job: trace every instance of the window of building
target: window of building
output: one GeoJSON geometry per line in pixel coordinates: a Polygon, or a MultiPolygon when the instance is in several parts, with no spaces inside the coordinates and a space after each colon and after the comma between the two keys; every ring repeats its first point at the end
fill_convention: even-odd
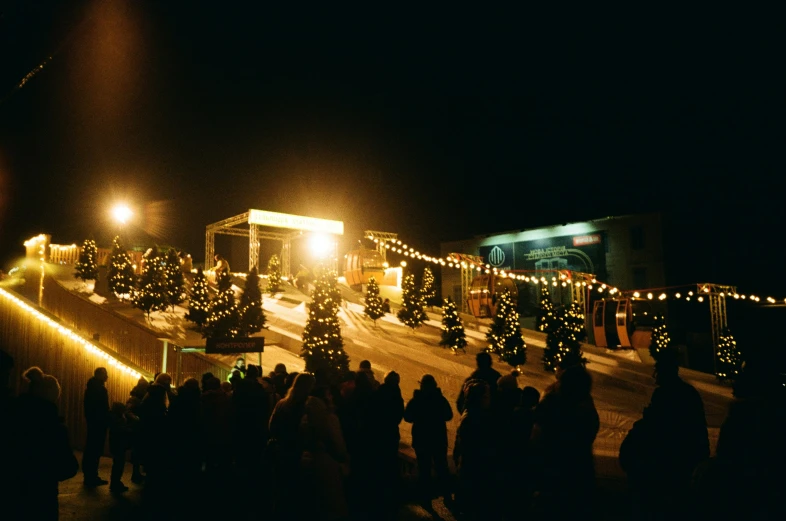
{"type": "Polygon", "coordinates": [[[645,239],[644,228],[641,226],[635,226],[630,229],[630,239],[631,249],[636,250],[642,250],[645,246],[645,239]]]}
{"type": "Polygon", "coordinates": [[[647,276],[646,268],[640,267],[635,267],[632,271],[633,285],[635,289],[643,289],[648,287],[647,276]]]}

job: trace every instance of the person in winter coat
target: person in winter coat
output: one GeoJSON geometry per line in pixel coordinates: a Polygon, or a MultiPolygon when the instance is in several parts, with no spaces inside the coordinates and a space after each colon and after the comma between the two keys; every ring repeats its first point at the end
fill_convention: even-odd
{"type": "Polygon", "coordinates": [[[400,437],[399,426],[403,418],[404,410],[404,402],[400,387],[400,376],[395,371],[390,371],[385,376],[383,382],[373,394],[370,411],[370,434],[373,444],[372,451],[375,462],[375,470],[378,486],[376,490],[379,507],[383,513],[391,513],[397,510],[394,505],[397,494],[398,481],[399,475],[398,456],[400,437]]]}
{"type": "Polygon", "coordinates": [[[432,468],[435,472],[437,480],[437,494],[450,503],[450,477],[447,459],[448,444],[446,422],[453,419],[453,412],[448,400],[444,397],[433,375],[427,374],[420,379],[420,389],[415,391],[412,399],[407,403],[404,413],[404,420],[412,424],[412,443],[417,457],[419,485],[422,504],[430,506],[435,492],[432,485],[432,468]]]}
{"type": "Polygon", "coordinates": [[[497,390],[497,383],[501,376],[499,372],[492,368],[492,360],[491,355],[487,352],[483,351],[476,355],[476,361],[477,369],[465,380],[456,402],[456,407],[459,413],[463,413],[465,408],[465,400],[466,396],[465,387],[470,381],[479,380],[486,382],[493,401],[497,390]]]}
{"type": "Polygon", "coordinates": [[[99,478],[98,469],[100,458],[104,451],[109,423],[109,401],[108,394],[105,384],[108,379],[107,370],[103,367],[97,367],[94,372],[94,376],[88,380],[84,398],[84,412],[87,425],[87,436],[84,449],[82,464],[82,471],[84,475],[84,485],[89,488],[108,484],[106,480],[99,478]]]}
{"type": "Polygon", "coordinates": [[[364,373],[366,376],[371,386],[372,390],[377,390],[381,384],[376,380],[374,371],[372,370],[371,363],[367,360],[362,360],[359,365],[359,372],[364,373]]]}
{"type": "Polygon", "coordinates": [[[533,462],[536,468],[538,498],[535,506],[539,512],[548,514],[557,519],[592,519],[595,481],[594,459],[592,449],[599,427],[599,417],[590,394],[592,382],[591,377],[581,363],[566,368],[560,375],[556,385],[549,389],[535,411],[535,420],[531,437],[531,454],[536,455],[539,461],[533,462]]]}
{"type": "Polygon", "coordinates": [[[20,519],[41,520],[57,520],[59,516],[58,493],[58,482],[71,478],[78,472],[79,465],[70,447],[67,430],[58,415],[57,405],[60,395],[60,384],[54,376],[44,374],[39,367],[33,367],[24,372],[24,378],[29,381],[28,392],[19,396],[15,405],[15,413],[11,421],[14,426],[15,442],[12,447],[4,447],[3,450],[13,450],[19,465],[12,469],[4,469],[15,482],[17,496],[13,500],[20,519]]]}
{"type": "Polygon", "coordinates": [[[126,452],[130,446],[131,428],[126,417],[126,405],[120,402],[116,402],[112,404],[110,412],[109,440],[110,450],[113,461],[110,480],[110,491],[114,493],[122,493],[127,491],[129,488],[122,483],[122,479],[126,458],[126,452]]]}
{"type": "Polygon", "coordinates": [[[224,479],[225,473],[230,469],[234,421],[231,398],[221,387],[222,383],[218,377],[210,377],[205,381],[201,397],[202,413],[202,431],[204,435],[204,458],[207,478],[214,483],[224,479]]]}

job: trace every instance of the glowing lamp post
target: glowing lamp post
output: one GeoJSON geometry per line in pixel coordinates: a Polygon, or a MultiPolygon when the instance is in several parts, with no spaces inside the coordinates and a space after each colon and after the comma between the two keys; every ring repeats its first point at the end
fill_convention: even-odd
{"type": "Polygon", "coordinates": [[[321,262],[330,261],[331,269],[335,269],[336,255],[336,249],[337,243],[333,237],[325,234],[312,234],[309,242],[310,248],[314,256],[321,262]]]}

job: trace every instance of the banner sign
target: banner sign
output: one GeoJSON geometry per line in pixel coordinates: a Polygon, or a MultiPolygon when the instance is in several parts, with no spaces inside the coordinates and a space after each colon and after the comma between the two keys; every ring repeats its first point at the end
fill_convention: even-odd
{"type": "Polygon", "coordinates": [[[205,352],[209,354],[236,354],[245,353],[264,352],[264,337],[248,337],[246,338],[208,338],[206,343],[205,352]]]}
{"type": "Polygon", "coordinates": [[[257,225],[327,233],[339,235],[343,235],[344,231],[344,225],[342,221],[337,221],[321,219],[310,217],[266,211],[251,209],[249,212],[248,223],[257,225]]]}

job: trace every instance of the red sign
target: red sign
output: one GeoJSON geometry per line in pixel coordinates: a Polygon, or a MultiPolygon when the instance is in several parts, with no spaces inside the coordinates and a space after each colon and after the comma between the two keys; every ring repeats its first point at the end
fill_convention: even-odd
{"type": "Polygon", "coordinates": [[[573,246],[576,247],[590,245],[595,244],[599,244],[601,241],[601,237],[598,233],[594,235],[590,235],[578,236],[573,237],[573,246]]]}

